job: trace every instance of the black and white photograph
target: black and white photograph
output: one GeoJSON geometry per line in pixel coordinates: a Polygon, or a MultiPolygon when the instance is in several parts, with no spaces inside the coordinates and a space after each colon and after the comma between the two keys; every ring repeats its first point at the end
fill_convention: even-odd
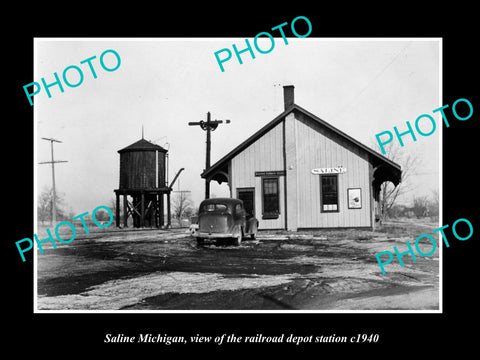
{"type": "MultiPolygon", "coordinates": [[[[439,216],[441,185],[440,129],[428,137],[409,132],[407,121],[426,134],[433,129],[428,121],[415,122],[418,116],[441,107],[441,38],[340,38],[336,39],[292,38],[286,44],[282,37],[259,39],[255,46],[243,39],[35,39],[35,79],[42,78],[43,90],[33,96],[36,128],[36,234],[42,242],[34,257],[36,268],[36,311],[264,311],[268,312],[325,311],[441,311],[441,251],[434,251],[428,256],[409,254],[389,259],[395,245],[400,252],[409,251],[406,242],[440,227],[439,216]],[[233,57],[220,68],[213,54],[222,48],[232,52],[232,43],[249,51],[237,52],[242,64],[233,57]],[[387,153],[383,156],[375,135],[397,127],[402,134],[389,142],[381,138],[387,153]],[[258,49],[274,48],[269,54],[259,54],[258,49]]],[[[419,244],[424,254],[439,243],[424,241],[419,244]]]]}
{"type": "Polygon", "coordinates": [[[414,357],[433,356],[461,348],[464,353],[474,349],[476,332],[467,326],[475,313],[478,235],[476,156],[478,104],[475,10],[464,3],[426,7],[405,3],[380,7],[363,3],[341,4],[263,4],[225,3],[212,7],[205,3],[181,4],[181,10],[170,4],[73,4],[60,6],[32,3],[9,12],[5,25],[4,68],[6,73],[3,172],[6,184],[2,204],[6,285],[2,287],[5,302],[5,350],[20,357],[31,347],[31,356],[150,357],[216,356],[283,357],[311,354],[316,357],[383,356],[401,351],[414,357]]]}

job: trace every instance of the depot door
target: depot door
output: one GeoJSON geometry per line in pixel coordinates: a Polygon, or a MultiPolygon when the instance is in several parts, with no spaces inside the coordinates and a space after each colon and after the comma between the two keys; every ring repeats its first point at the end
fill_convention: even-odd
{"type": "Polygon", "coordinates": [[[251,216],[255,216],[255,195],[254,188],[240,188],[238,189],[237,190],[237,198],[243,201],[244,207],[246,214],[247,218],[251,216]]]}

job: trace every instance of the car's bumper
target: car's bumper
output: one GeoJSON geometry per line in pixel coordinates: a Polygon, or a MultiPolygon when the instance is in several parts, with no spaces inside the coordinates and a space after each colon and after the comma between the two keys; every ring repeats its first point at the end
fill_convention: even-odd
{"type": "Polygon", "coordinates": [[[231,233],[215,233],[201,232],[197,232],[197,234],[195,235],[197,238],[208,239],[230,238],[233,238],[237,236],[231,233]]]}

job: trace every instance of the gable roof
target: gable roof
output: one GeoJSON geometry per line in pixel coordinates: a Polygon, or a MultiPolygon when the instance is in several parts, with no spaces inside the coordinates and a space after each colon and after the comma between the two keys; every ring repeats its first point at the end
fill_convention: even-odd
{"type": "Polygon", "coordinates": [[[161,152],[167,152],[167,150],[166,150],[160,146],[152,143],[142,138],[136,142],[120,150],[118,150],[118,153],[120,153],[132,151],[153,151],[157,150],[161,152]]]}
{"type": "Polygon", "coordinates": [[[201,175],[202,178],[206,178],[210,177],[230,160],[260,138],[283,120],[290,112],[297,111],[302,113],[323,126],[337,134],[351,143],[355,146],[365,151],[373,158],[373,162],[375,166],[385,165],[390,168],[390,172],[395,175],[395,179],[394,183],[399,184],[401,177],[401,166],[365,145],[313,114],[296,104],[293,104],[267,124],[219,160],[208,169],[205,170],[201,175]]]}

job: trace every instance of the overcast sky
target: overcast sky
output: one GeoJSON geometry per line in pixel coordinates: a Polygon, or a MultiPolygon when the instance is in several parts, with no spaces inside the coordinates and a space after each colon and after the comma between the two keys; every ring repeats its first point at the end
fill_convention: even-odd
{"type": "MultiPolygon", "coordinates": [[[[206,113],[210,111],[213,119],[231,119],[231,124],[221,125],[212,134],[212,164],[283,111],[283,85],[295,85],[295,103],[309,111],[368,146],[375,146],[375,134],[398,126],[400,130],[406,129],[405,121],[413,123],[419,115],[426,113],[439,120],[439,113],[432,115],[432,110],[441,106],[441,69],[440,42],[436,39],[352,39],[288,38],[288,46],[280,38],[276,38],[275,48],[268,54],[257,54],[253,60],[247,52],[242,55],[244,62],[241,66],[234,57],[224,64],[225,72],[221,72],[213,53],[223,48],[231,48],[234,42],[240,50],[244,47],[245,38],[197,39],[35,39],[35,81],[39,82],[43,76],[48,84],[54,81],[53,72],[61,76],[66,66],[75,65],[83,69],[84,79],[80,86],[73,88],[65,86],[62,94],[56,85],[50,88],[53,97],[48,98],[44,90],[34,98],[35,105],[37,162],[50,160],[50,143],[40,137],[53,137],[63,142],[54,146],[56,160],[68,160],[55,166],[57,191],[63,194],[67,205],[75,214],[90,212],[97,206],[110,204],[119,185],[119,150],[140,139],[144,125],[144,138],[170,150],[169,176],[170,180],[181,167],[185,168],[173,190],[189,190],[196,206],[204,197],[204,181],[199,177],[205,166],[205,133],[198,127],[189,127],[187,122],[206,120],[206,113]],[[121,66],[115,71],[107,72],[99,65],[99,56],[107,49],[114,49],[121,56],[121,66]],[[96,55],[92,63],[98,77],[94,80],[87,65],[79,62],[96,55]]],[[[441,126],[437,126],[437,131],[430,137],[417,136],[417,143],[405,138],[404,152],[418,155],[422,162],[415,180],[416,190],[402,201],[409,202],[413,196],[429,195],[439,187],[439,139],[441,126]]],[[[35,165],[37,172],[37,190],[52,186],[50,165],[35,165]]],[[[212,193],[219,195],[229,194],[227,185],[217,186],[212,182],[212,193]]],[[[105,61],[109,67],[116,65],[112,54],[106,54],[105,61]]],[[[75,82],[75,71],[70,71],[71,82],[75,82]]]]}

